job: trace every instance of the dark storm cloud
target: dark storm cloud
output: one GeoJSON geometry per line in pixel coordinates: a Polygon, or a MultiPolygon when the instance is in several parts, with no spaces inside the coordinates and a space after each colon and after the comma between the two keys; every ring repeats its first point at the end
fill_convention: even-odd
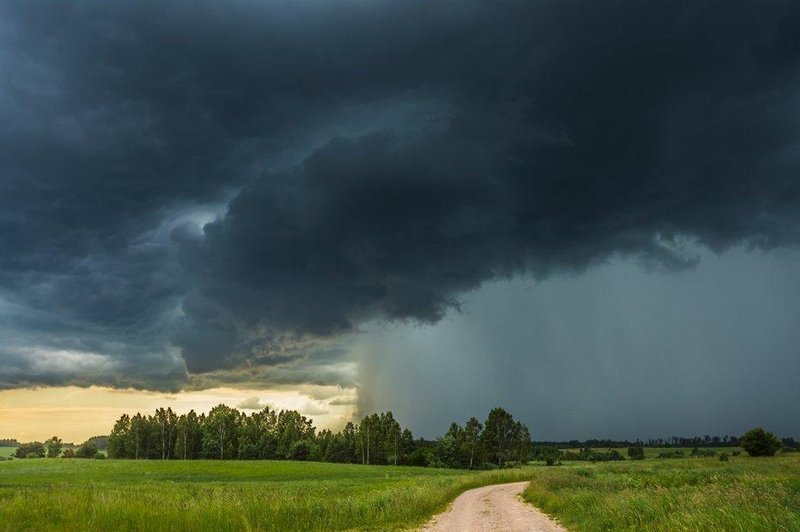
{"type": "MultiPolygon", "coordinates": [[[[150,376],[159,353],[166,360],[158,386],[172,386],[186,378],[175,373],[171,347],[179,347],[190,372],[235,368],[244,363],[282,367],[308,340],[350,331],[369,318],[435,322],[467,292],[497,277],[584,269],[619,253],[660,267],[679,268],[695,264],[680,243],[694,240],[717,251],[739,242],[766,248],[797,243],[800,186],[798,180],[800,9],[792,2],[623,3],[565,2],[241,2],[221,6],[214,2],[58,3],[5,2],[0,8],[0,65],[7,74],[0,83],[0,290],[0,302],[57,316],[54,328],[21,325],[3,329],[9,344],[22,345],[35,330],[48,350],[101,341],[97,349],[117,364],[143,361],[128,372],[150,376]],[[200,231],[199,227],[233,198],[224,215],[200,231]]],[[[0,382],[32,382],[46,378],[22,369],[0,382]]]]}

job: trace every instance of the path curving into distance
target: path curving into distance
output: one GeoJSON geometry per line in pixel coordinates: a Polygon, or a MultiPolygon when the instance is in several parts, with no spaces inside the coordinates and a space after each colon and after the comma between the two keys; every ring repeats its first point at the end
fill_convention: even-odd
{"type": "Polygon", "coordinates": [[[566,530],[549,517],[534,507],[523,502],[519,496],[529,482],[515,482],[481,487],[467,491],[457,497],[448,510],[436,516],[422,528],[420,532],[543,532],[566,532],[566,530]]]}

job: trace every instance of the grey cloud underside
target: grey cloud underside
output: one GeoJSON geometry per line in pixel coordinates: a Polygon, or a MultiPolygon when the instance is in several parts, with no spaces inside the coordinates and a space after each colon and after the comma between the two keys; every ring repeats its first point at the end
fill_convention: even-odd
{"type": "MultiPolygon", "coordinates": [[[[171,348],[178,348],[190,373],[229,369],[242,365],[291,366],[301,344],[352,330],[371,318],[435,323],[469,291],[491,279],[583,269],[621,253],[669,269],[693,265],[680,243],[693,239],[717,252],[739,242],[766,248],[797,243],[800,190],[798,179],[800,8],[792,2],[703,3],[485,2],[399,2],[238,2],[223,8],[212,2],[37,4],[6,1],[0,8],[0,61],[7,75],[0,84],[0,299],[21,310],[1,335],[18,353],[34,335],[43,348],[104,353],[133,383],[143,380],[158,388],[180,386],[187,372],[176,368],[171,348]],[[201,230],[197,228],[214,212],[223,214],[201,230]],[[20,315],[48,315],[35,324],[20,315]]],[[[5,354],[15,370],[0,376],[1,385],[58,381],[5,354]]]]}

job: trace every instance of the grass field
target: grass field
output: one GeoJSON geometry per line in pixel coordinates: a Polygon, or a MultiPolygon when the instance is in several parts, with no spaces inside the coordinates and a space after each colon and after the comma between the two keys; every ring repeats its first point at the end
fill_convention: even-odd
{"type": "Polygon", "coordinates": [[[140,461],[39,459],[0,462],[0,530],[247,530],[342,530],[349,529],[382,530],[407,528],[423,522],[465,489],[491,483],[530,479],[534,472],[531,468],[478,473],[423,468],[266,461],[251,462],[237,461],[140,461]]]}
{"type": "Polygon", "coordinates": [[[683,530],[792,531],[800,530],[800,454],[795,453],[772,458],[733,457],[726,463],[713,458],[630,461],[592,464],[569,462],[562,466],[537,469],[535,479],[523,494],[524,498],[555,517],[570,529],[586,531],[615,530],[648,530],[671,531],[683,530]]]}
{"type": "Polygon", "coordinates": [[[61,459],[15,460],[0,463],[0,530],[218,530],[395,530],[412,528],[442,509],[463,490],[491,483],[533,479],[523,496],[573,530],[800,530],[800,453],[762,459],[741,456],[724,463],[715,458],[630,461],[597,463],[569,462],[559,467],[530,466],[526,468],[478,473],[439,469],[331,464],[304,462],[65,460],[61,459]]]}

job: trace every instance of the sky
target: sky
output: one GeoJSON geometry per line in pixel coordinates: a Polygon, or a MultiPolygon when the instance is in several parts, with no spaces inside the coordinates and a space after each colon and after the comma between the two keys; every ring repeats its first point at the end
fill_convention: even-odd
{"type": "Polygon", "coordinates": [[[359,0],[108,2],[86,0],[46,3],[0,0],[0,279],[0,437],[45,438],[56,428],[69,440],[106,433],[117,415],[167,406],[205,410],[214,402],[301,408],[321,426],[335,427],[363,413],[391,408],[415,433],[429,437],[501,403],[531,427],[534,439],[623,438],[739,433],[754,425],[800,437],[800,422],[791,407],[798,403],[800,287],[800,5],[791,1],[632,2],[461,0],[359,0]]]}

